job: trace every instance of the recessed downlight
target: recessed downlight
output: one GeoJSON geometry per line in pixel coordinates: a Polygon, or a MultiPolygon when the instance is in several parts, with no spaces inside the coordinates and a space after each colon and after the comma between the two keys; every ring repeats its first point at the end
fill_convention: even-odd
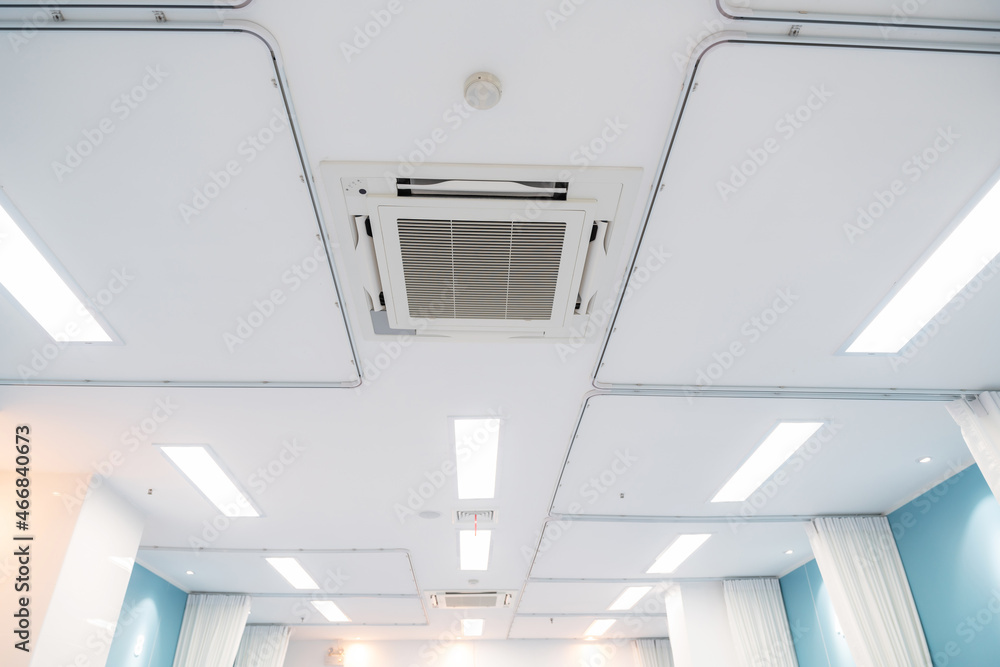
{"type": "Polygon", "coordinates": [[[659,555],[651,567],[647,570],[647,574],[671,574],[712,536],[709,534],[681,534],[659,555]]]}
{"type": "Polygon", "coordinates": [[[462,619],[461,623],[463,635],[467,637],[475,637],[482,636],[484,625],[484,619],[462,619]]]}
{"type": "Polygon", "coordinates": [[[194,571],[188,570],[186,572],[187,575],[193,575],[194,573],[194,571]]]}
{"type": "Polygon", "coordinates": [[[191,483],[227,517],[259,517],[259,513],[239,487],[223,469],[207,447],[199,445],[157,445],[191,483]]]}
{"type": "Polygon", "coordinates": [[[459,534],[460,544],[460,569],[466,571],[484,571],[488,569],[492,530],[460,530],[459,534]]]}
{"type": "Polygon", "coordinates": [[[299,590],[318,590],[319,588],[315,581],[306,571],[296,558],[290,557],[269,557],[264,559],[295,588],[299,590]]]}
{"type": "Polygon", "coordinates": [[[804,444],[823,426],[824,422],[779,422],[768,434],[747,460],[727,482],[711,501],[714,502],[744,502],[760,487],[804,444]]]}
{"type": "Polygon", "coordinates": [[[923,464],[928,463],[932,461],[932,457],[926,456],[925,457],[918,459],[918,463],[922,463],[923,464]]]}
{"type": "Polygon", "coordinates": [[[0,283],[31,317],[55,340],[63,342],[98,343],[112,342],[111,336],[104,330],[74,291],[15,221],[14,206],[0,193],[0,283]]]}
{"type": "Polygon", "coordinates": [[[627,587],[608,608],[609,611],[626,611],[630,609],[649,592],[653,588],[650,586],[640,586],[636,587],[627,587]]]}
{"type": "Polygon", "coordinates": [[[594,638],[604,635],[607,631],[616,621],[616,619],[598,619],[593,621],[584,633],[586,638],[594,638]]]}
{"type": "Polygon", "coordinates": [[[877,354],[897,354],[962,290],[1000,253],[1000,181],[997,181],[878,313],[847,348],[846,353],[877,354]]]}
{"type": "Polygon", "coordinates": [[[791,549],[789,549],[784,552],[785,555],[791,555],[795,552],[791,549]]]}
{"type": "Polygon", "coordinates": [[[457,473],[458,495],[459,499],[493,499],[495,494],[500,423],[500,419],[490,418],[455,418],[453,422],[457,473]]]}
{"type": "Polygon", "coordinates": [[[331,600],[318,600],[310,602],[329,622],[336,623],[348,623],[352,620],[331,600]]]}

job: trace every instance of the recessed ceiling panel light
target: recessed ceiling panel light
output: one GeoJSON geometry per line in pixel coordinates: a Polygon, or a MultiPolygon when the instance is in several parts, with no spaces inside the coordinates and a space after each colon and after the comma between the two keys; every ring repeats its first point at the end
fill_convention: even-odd
{"type": "Polygon", "coordinates": [[[294,588],[301,590],[318,590],[319,587],[314,580],[305,570],[296,558],[288,557],[269,557],[265,560],[280,573],[294,588]]]}
{"type": "Polygon", "coordinates": [[[711,502],[743,502],[752,494],[786,461],[811,437],[823,426],[823,422],[781,422],[775,426],[749,458],[714,497],[711,502]]]}
{"type": "Polygon", "coordinates": [[[65,342],[111,342],[112,338],[100,325],[81,300],[14,220],[13,207],[4,197],[0,196],[0,283],[31,317],[35,319],[54,340],[65,342]]]}
{"type": "Polygon", "coordinates": [[[335,623],[349,623],[351,619],[345,615],[333,601],[327,600],[320,600],[310,602],[328,621],[335,623]]]}
{"type": "Polygon", "coordinates": [[[793,550],[789,549],[784,552],[785,555],[791,555],[794,553],[793,550]]]}
{"type": "Polygon", "coordinates": [[[488,570],[492,530],[460,530],[460,570],[483,571],[488,570]]]}
{"type": "Polygon", "coordinates": [[[1000,181],[998,181],[962,220],[847,348],[846,353],[896,354],[981,271],[1000,253],[1000,181]]]}
{"type": "Polygon", "coordinates": [[[191,482],[227,517],[258,517],[259,513],[231,478],[225,472],[206,447],[202,446],[176,445],[158,445],[163,452],[191,482]]]}
{"type": "Polygon", "coordinates": [[[187,570],[186,573],[188,575],[193,575],[194,573],[193,571],[189,570],[187,570]]]}
{"type": "Polygon", "coordinates": [[[500,419],[453,419],[456,451],[458,495],[459,499],[494,499],[497,465],[498,443],[500,425],[500,419]]]}
{"type": "Polygon", "coordinates": [[[933,460],[932,459],[931,457],[923,457],[918,460],[919,463],[928,463],[933,460]]]}
{"type": "Polygon", "coordinates": [[[616,622],[616,619],[600,619],[593,621],[585,632],[585,637],[590,638],[601,636],[616,622]]]}
{"type": "Polygon", "coordinates": [[[610,611],[625,611],[630,609],[651,590],[652,586],[639,586],[637,587],[628,587],[611,605],[608,609],[610,611]]]}
{"type": "Polygon", "coordinates": [[[670,546],[659,555],[653,565],[647,570],[647,574],[671,574],[712,536],[710,534],[683,534],[678,536],[670,546]]]}
{"type": "Polygon", "coordinates": [[[461,623],[463,635],[469,637],[477,637],[482,635],[484,626],[484,619],[462,619],[461,623]]]}

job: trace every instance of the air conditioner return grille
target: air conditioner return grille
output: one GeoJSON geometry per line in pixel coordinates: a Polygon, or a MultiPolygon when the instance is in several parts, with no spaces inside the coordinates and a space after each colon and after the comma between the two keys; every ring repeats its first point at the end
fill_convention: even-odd
{"type": "Polygon", "coordinates": [[[566,231],[565,222],[410,220],[399,219],[397,224],[409,314],[414,318],[490,319],[495,320],[547,320],[551,319],[566,231]]]}

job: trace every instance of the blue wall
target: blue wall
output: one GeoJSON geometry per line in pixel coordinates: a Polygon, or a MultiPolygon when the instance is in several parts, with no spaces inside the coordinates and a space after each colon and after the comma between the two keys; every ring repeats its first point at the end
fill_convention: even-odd
{"type": "MultiPolygon", "coordinates": [[[[972,466],[932,489],[888,516],[921,620],[935,667],[994,667],[1000,665],[1000,508],[978,468],[972,466]]],[[[780,582],[800,667],[854,667],[843,636],[838,635],[837,623],[816,562],[811,562],[781,578],[780,582]]]]}
{"type": "Polygon", "coordinates": [[[799,667],[854,667],[855,663],[851,657],[844,637],[840,631],[829,596],[815,560],[779,579],[799,667]]]}
{"type": "Polygon", "coordinates": [[[106,667],[172,667],[187,598],[187,594],[139,565],[135,564],[129,581],[114,638],[110,648],[106,667]],[[134,656],[137,648],[140,655],[134,656]]]}
{"type": "Polygon", "coordinates": [[[978,467],[974,466],[958,474],[888,516],[922,623],[935,667],[974,667],[1000,665],[1000,505],[992,494],[978,467]]]}

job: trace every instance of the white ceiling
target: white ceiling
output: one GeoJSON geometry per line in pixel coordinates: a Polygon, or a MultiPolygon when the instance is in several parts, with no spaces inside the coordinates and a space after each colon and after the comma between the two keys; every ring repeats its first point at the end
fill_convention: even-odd
{"type": "MultiPolygon", "coordinates": [[[[430,609],[429,590],[515,591],[515,608],[482,610],[486,638],[578,638],[630,582],[666,583],[644,571],[679,532],[713,532],[713,538],[674,575],[682,579],[779,575],[810,558],[802,522],[817,514],[887,512],[971,461],[941,402],[960,391],[1000,387],[1000,363],[993,340],[1000,308],[1000,281],[990,281],[904,364],[835,354],[999,165],[1000,32],[902,29],[884,36],[873,25],[807,24],[791,47],[785,11],[847,12],[832,2],[750,3],[764,21],[726,20],[712,0],[583,4],[561,22],[535,2],[409,4],[348,63],[341,49],[383,4],[256,1],[238,10],[168,9],[162,25],[145,8],[62,7],[67,20],[0,52],[0,184],[50,250],[92,299],[123,266],[136,279],[100,313],[124,344],[67,347],[23,384],[18,370],[50,341],[20,310],[0,298],[0,429],[29,422],[38,435],[37,470],[73,473],[110,472],[108,483],[147,517],[138,561],[188,591],[240,591],[255,595],[251,622],[294,624],[296,639],[433,639],[470,613],[430,609]],[[430,342],[360,335],[349,272],[326,263],[295,291],[281,276],[312,253],[323,233],[334,250],[338,203],[324,199],[321,161],[395,162],[440,127],[447,133],[430,158],[435,163],[564,165],[612,119],[628,126],[593,165],[643,169],[627,239],[610,272],[619,278],[631,271],[627,251],[636,246],[639,264],[660,247],[672,257],[647,279],[636,272],[605,348],[602,327],[581,344],[430,342]],[[706,503],[778,419],[823,419],[839,429],[809,460],[786,466],[787,480],[748,521],[729,519],[745,508],[706,503]],[[448,417],[492,415],[503,418],[496,499],[460,502],[449,468],[454,459],[448,417]],[[162,443],[208,444],[263,511],[262,518],[225,521],[154,447],[162,443]],[[950,125],[962,137],[868,232],[850,244],[842,226],[901,172],[902,163],[950,125]],[[775,132],[774,122],[806,101],[814,85],[835,93],[735,195],[722,202],[715,182],[775,132]],[[727,396],[684,396],[684,389],[734,341],[747,342],[741,326],[771,305],[778,289],[790,289],[798,300],[709,388],[727,396]],[[355,623],[331,626],[263,561],[265,554],[297,556],[355,623]],[[459,571],[455,509],[496,509],[489,571],[459,571]],[[452,126],[446,119],[469,73],[490,70],[503,81],[503,101],[452,126]],[[50,164],[107,115],[116,129],[61,183],[50,164]],[[275,288],[289,298],[245,343],[229,353],[223,335],[275,288]],[[186,225],[177,208],[232,159],[242,170],[202,214],[186,225]],[[126,120],[112,114],[110,102],[140,82],[147,64],[169,73],[126,120]],[[241,140],[265,127],[274,110],[292,121],[251,164],[239,150],[241,140]],[[594,498],[582,486],[612,467],[622,449],[638,460],[594,498]],[[401,511],[425,482],[444,479],[412,508],[442,514],[431,520],[401,511]],[[694,77],[687,56],[709,35],[724,32],[706,52],[694,77]],[[153,30],[106,30],[122,19],[153,30]],[[102,21],[102,30],[80,31],[86,20],[102,21]]],[[[642,601],[650,609],[615,625],[626,636],[663,636],[667,632],[658,590],[642,601]]],[[[1000,21],[995,3],[967,1],[929,18],[1000,21]]],[[[0,2],[5,43],[36,10],[0,2]]]]}

